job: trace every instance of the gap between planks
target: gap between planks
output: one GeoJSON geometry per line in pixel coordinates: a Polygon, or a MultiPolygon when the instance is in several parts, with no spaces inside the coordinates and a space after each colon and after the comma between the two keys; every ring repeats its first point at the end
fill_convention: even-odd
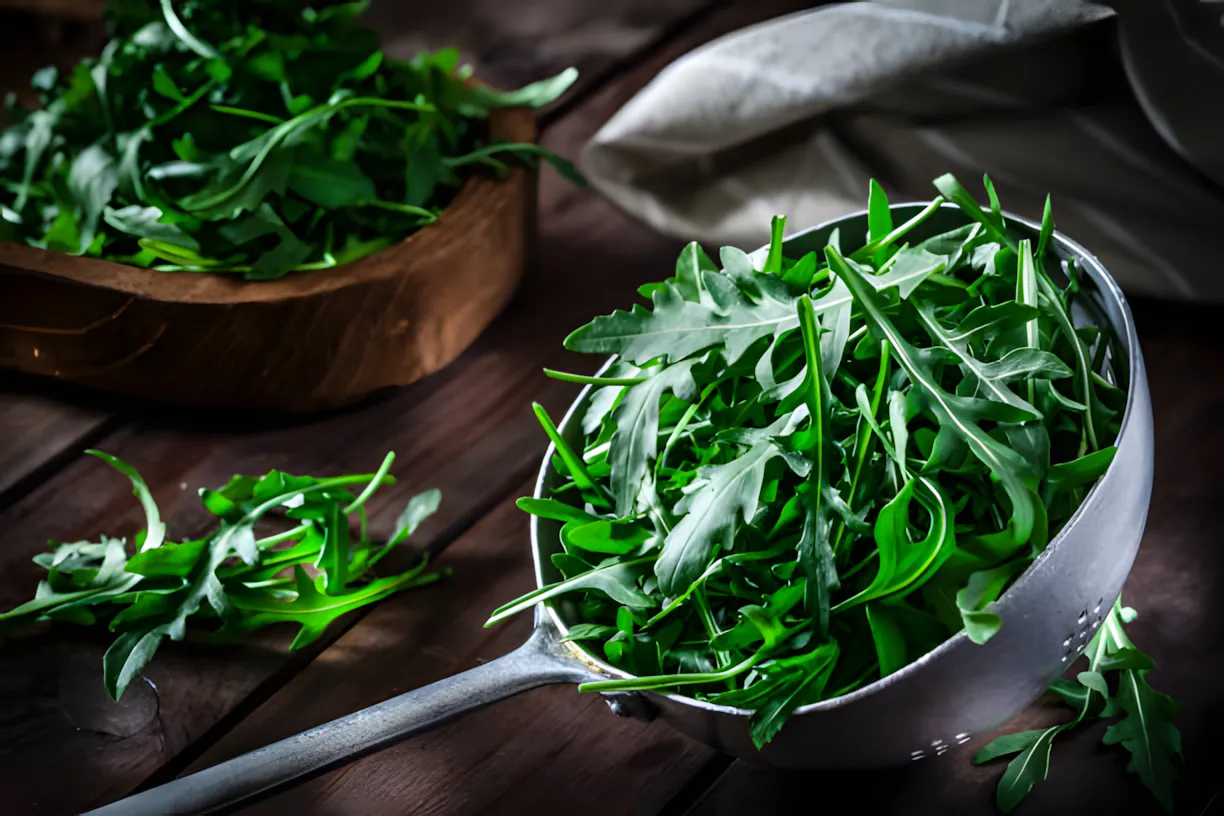
{"type": "MultiPolygon", "coordinates": [[[[264,680],[236,706],[202,735],[147,777],[133,792],[141,791],[173,779],[196,762],[239,723],[270,699],[307,665],[347,632],[360,623],[372,609],[368,607],[357,611],[318,641],[315,648],[291,655],[283,667],[264,680]]],[[[730,0],[712,0],[674,22],[644,46],[604,68],[556,106],[539,116],[540,140],[545,140],[554,125],[580,110],[624,72],[637,65],[647,63],[669,53],[668,45],[673,45],[704,18],[727,5],[730,0]]],[[[431,558],[435,558],[515,490],[527,475],[534,472],[537,466],[533,463],[503,480],[503,486],[441,533],[428,550],[431,558]]],[[[61,467],[72,460],[71,448],[60,452],[61,467]]],[[[117,433],[123,426],[116,421],[109,430],[117,433]]],[[[56,474],[52,471],[41,480],[46,481],[56,474]]]]}

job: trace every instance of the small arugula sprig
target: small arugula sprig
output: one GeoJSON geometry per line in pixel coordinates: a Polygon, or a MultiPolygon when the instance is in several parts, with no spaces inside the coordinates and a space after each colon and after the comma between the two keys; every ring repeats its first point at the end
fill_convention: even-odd
{"type": "Polygon", "coordinates": [[[450,574],[449,570],[426,572],[427,558],[402,573],[375,579],[371,570],[438,508],[442,494],[434,489],[414,496],[399,518],[391,538],[380,546],[368,538],[365,505],[378,486],[395,483],[389,472],[395,454],[389,453],[376,473],[323,478],[297,476],[274,470],[261,477],[235,475],[223,488],[199,490],[203,506],[220,520],[216,529],[200,539],[170,542],[157,506],[143,478],[129,464],[100,451],[87,450],[128,477],[146,515],[145,528],[136,535],[131,555],[124,540],[102,536],[98,542],[53,543],[53,550],[33,558],[48,573],[31,600],[0,615],[0,635],[42,621],[106,626],[117,635],[103,658],[103,683],[113,699],[118,700],[132,679],[151,659],[164,638],[183,640],[189,620],[209,622],[215,628],[206,640],[217,644],[274,623],[291,622],[300,627],[290,649],[298,649],[317,639],[335,618],[406,589],[428,585],[450,574]],[[273,512],[279,516],[281,530],[258,536],[255,527],[271,521],[273,512]],[[357,522],[356,535],[349,529],[354,516],[357,522]]]}
{"type": "Polygon", "coordinates": [[[1171,720],[1181,706],[1174,699],[1153,689],[1146,680],[1155,663],[1133,645],[1122,627],[1136,618],[1135,609],[1123,606],[1120,596],[1085,650],[1088,670],[1077,673],[1075,681],[1059,678],[1049,690],[1077,712],[1072,720],[1047,728],[1020,732],[999,737],[982,748],[973,760],[976,765],[1018,752],[1008,765],[998,785],[996,801],[1000,811],[1011,811],[1036,783],[1047,777],[1053,740],[1062,733],[1097,720],[1118,718],[1105,731],[1103,742],[1108,745],[1121,744],[1132,756],[1126,770],[1135,773],[1166,809],[1172,813],[1172,789],[1181,752],[1180,732],[1171,720]]]}
{"type": "MultiPolygon", "coordinates": [[[[551,600],[572,624],[568,636],[632,676],[580,685],[582,691],[658,690],[751,710],[750,736],[759,748],[772,739],[797,707],[848,693],[895,672],[961,631],[980,645],[1005,625],[993,605],[1065,525],[1112,461],[1125,402],[1123,353],[1071,260],[1061,261],[1050,249],[1055,227],[1049,200],[1035,242],[1010,230],[989,179],[983,179],[990,203],[984,208],[948,174],[934,181],[941,196],[899,225],[879,184],[870,183],[866,235],[851,239],[834,230],[822,250],[788,258],[783,245],[785,218],[774,218],[769,248],[762,257],[724,246],[716,263],[694,242],[683,249],[672,278],[639,289],[652,304],[597,317],[565,339],[569,350],[617,357],[599,377],[548,371],[554,377],[595,387],[581,421],[582,444],[569,444],[540,406],[535,409],[556,450],[557,485],[548,496],[520,500],[522,510],[559,523],[560,551],[550,558],[560,579],[494,611],[486,626],[551,600]]],[[[1172,706],[1155,703],[1139,659],[1113,616],[1098,661],[1080,678],[1104,700],[1102,671],[1121,672],[1108,710],[1129,714],[1109,736],[1138,752],[1134,768],[1167,800],[1169,737],[1157,720],[1136,714],[1172,706]]],[[[1020,750],[1040,759],[1059,729],[995,743],[995,756],[1020,750]]],[[[1018,798],[1034,771],[1022,760],[1001,803],[1018,798]]],[[[1098,712],[1090,692],[1085,716],[1098,712]]]]}
{"type": "Polygon", "coordinates": [[[479,170],[501,174],[512,164],[545,159],[577,183],[583,179],[568,162],[535,145],[491,139],[485,124],[492,109],[542,106],[558,98],[578,76],[574,69],[505,94],[474,83],[452,48],[401,61],[384,56],[375,34],[355,21],[369,2],[308,4],[290,0],[111,0],[107,12],[113,35],[98,58],[84,60],[67,73],[46,67],[32,77],[42,107],[28,111],[10,94],[5,115],[10,125],[0,136],[0,239],[166,271],[232,273],[250,280],[277,279],[290,272],[326,269],[368,255],[435,221],[467,176],[479,170]]]}

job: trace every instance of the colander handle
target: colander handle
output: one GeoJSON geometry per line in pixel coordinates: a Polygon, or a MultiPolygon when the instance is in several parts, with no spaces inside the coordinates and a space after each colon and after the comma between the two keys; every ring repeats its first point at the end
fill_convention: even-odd
{"type": "Polygon", "coordinates": [[[86,816],[164,816],[211,813],[307,779],[432,728],[465,713],[540,686],[592,679],[593,672],[561,651],[554,629],[539,624],[528,642],[507,655],[451,677],[398,696],[281,741],[89,812],[86,816]]]}

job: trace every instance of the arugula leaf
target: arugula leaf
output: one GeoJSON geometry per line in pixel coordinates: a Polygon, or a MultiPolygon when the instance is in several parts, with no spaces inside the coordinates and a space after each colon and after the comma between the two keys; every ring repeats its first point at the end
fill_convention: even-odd
{"type": "MultiPolygon", "coordinates": [[[[1182,754],[1180,733],[1171,720],[1181,706],[1169,696],[1155,691],[1146,680],[1151,669],[1122,665],[1115,668],[1119,675],[1116,695],[1103,716],[1121,713],[1121,718],[1107,729],[1103,739],[1106,745],[1120,744],[1132,755],[1126,769],[1136,775],[1170,813],[1173,809],[1172,785],[1176,776],[1175,759],[1182,754]]],[[[1116,656],[1123,652],[1135,652],[1121,625],[1121,603],[1119,598],[1102,628],[1116,656]]]]}
{"type": "Polygon", "coordinates": [[[100,543],[80,542],[60,546],[33,559],[49,573],[32,600],[0,615],[0,629],[7,631],[44,620],[90,625],[104,623],[118,634],[103,657],[104,688],[116,701],[154,655],[164,639],[182,640],[192,619],[221,621],[209,638],[219,642],[275,622],[297,622],[301,629],[291,648],[298,648],[317,638],[334,618],[410,587],[423,586],[447,575],[446,571],[425,573],[425,559],[404,573],[366,581],[364,574],[392,547],[407,537],[438,505],[437,490],[415,497],[402,517],[395,536],[376,552],[366,535],[362,506],[377,487],[393,480],[386,474],[394,457],[388,455],[377,473],[316,479],[272,471],[262,477],[236,476],[219,490],[200,490],[205,507],[221,518],[217,530],[203,538],[180,542],[166,541],[166,528],[146,483],[134,468],[107,453],[87,451],[129,477],[146,514],[146,528],[136,537],[137,551],[129,557],[123,540],[103,537],[100,543]],[[307,521],[259,540],[253,525],[275,508],[286,508],[289,519],[307,521]],[[317,579],[308,578],[301,565],[318,563],[326,573],[317,579]],[[361,513],[360,537],[351,536],[350,515],[361,513]],[[355,497],[344,488],[364,483],[362,494],[355,497]],[[290,567],[293,578],[282,575],[290,567]],[[236,554],[242,562],[229,563],[236,554]]]}
{"type": "Polygon", "coordinates": [[[84,60],[69,71],[43,70],[34,75],[42,107],[28,112],[14,101],[10,126],[1,134],[0,183],[6,216],[0,223],[6,238],[54,251],[87,255],[161,270],[240,275],[248,281],[276,279],[296,271],[321,271],[375,252],[433,222],[468,178],[549,160],[567,179],[586,183],[571,163],[538,146],[492,139],[487,122],[490,110],[512,106],[539,107],[555,101],[578,77],[574,69],[517,90],[498,92],[473,82],[454,49],[423,53],[408,61],[388,58],[353,13],[336,11],[359,4],[304,9],[281,2],[252,4],[244,0],[162,1],[148,5],[112,2],[110,36],[99,58],[84,60]],[[225,229],[263,207],[276,214],[284,226],[271,236],[231,243],[225,229]]]}
{"type": "Polygon", "coordinates": [[[782,453],[773,442],[766,441],[758,444],[742,456],[728,464],[707,467],[700,471],[701,487],[685,496],[675,508],[675,513],[685,515],[666,537],[655,571],[662,593],[673,595],[684,591],[706,567],[712,554],[720,547],[729,544],[737,515],[747,519],[755,513],[764,477],[765,464],[782,453]]]}
{"type": "Polygon", "coordinates": [[[1103,741],[1106,745],[1121,744],[1132,754],[1127,770],[1136,773],[1166,809],[1172,812],[1172,786],[1176,775],[1175,758],[1181,755],[1180,733],[1171,720],[1181,706],[1169,697],[1153,690],[1145,680],[1154,663],[1134,647],[1122,627],[1127,618],[1119,598],[1085,650],[1090,669],[1077,674],[1075,683],[1059,678],[1050,690],[1079,712],[1073,720],[1044,730],[1021,732],[1000,737],[985,746],[974,758],[975,765],[1024,749],[1009,765],[1000,782],[997,797],[1000,810],[1012,809],[1036,782],[1045,778],[1052,743],[1055,736],[1095,719],[1121,717],[1106,729],[1103,741]],[[1112,691],[1105,674],[1115,675],[1116,692],[1112,691]]]}
{"type": "MultiPolygon", "coordinates": [[[[1109,326],[1072,325],[1079,351],[1058,329],[1080,282],[1054,297],[1041,286],[1044,265],[1053,262],[1049,222],[1035,248],[1012,233],[988,180],[989,209],[981,208],[952,177],[936,182],[944,194],[898,227],[880,185],[870,186],[866,237],[856,248],[834,231],[822,252],[789,257],[783,217],[772,219],[770,246],[755,254],[723,246],[714,261],[696,242],[685,246],[670,277],[637,289],[650,302],[595,318],[564,341],[569,350],[618,356],[605,375],[590,377],[547,371],[551,377],[594,387],[578,438],[567,443],[540,409],[541,424],[556,447],[556,484],[548,495],[519,501],[524,511],[562,523],[553,563],[562,579],[495,610],[488,625],[557,598],[583,649],[631,676],[580,685],[580,691],[658,690],[751,710],[751,735],[759,748],[774,737],[795,707],[853,691],[897,671],[959,632],[982,644],[1005,624],[994,605],[1074,513],[1090,487],[1110,466],[1124,398],[1110,383],[1109,326]],[[962,224],[937,233],[928,220],[947,196],[962,210],[962,224]],[[1068,378],[1072,383],[1079,405],[1054,387],[1068,378]],[[1085,432],[1091,395],[1095,434],[1085,432]]],[[[1073,722],[990,744],[978,759],[1016,755],[998,795],[1009,808],[1044,775],[1056,735],[1104,712],[1118,673],[1151,671],[1151,662],[1131,647],[1111,647],[1099,636],[1089,647],[1090,667],[1054,688],[1078,710],[1073,722]]]]}
{"type": "Polygon", "coordinates": [[[687,360],[657,372],[644,381],[628,388],[611,415],[616,428],[611,439],[610,466],[610,487],[615,503],[615,510],[619,516],[633,516],[636,511],[638,493],[648,470],[648,464],[657,454],[659,410],[659,402],[665,391],[671,390],[678,399],[691,400],[697,390],[692,375],[692,369],[697,360],[687,360]]]}

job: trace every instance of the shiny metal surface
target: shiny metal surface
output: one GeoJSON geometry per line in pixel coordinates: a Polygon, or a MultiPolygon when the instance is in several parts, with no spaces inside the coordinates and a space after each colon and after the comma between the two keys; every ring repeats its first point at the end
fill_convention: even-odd
{"type": "MultiPolygon", "coordinates": [[[[1065,236],[1055,234],[1053,248],[1062,259],[1073,259],[1095,289],[1089,295],[1114,329],[1123,359],[1112,361],[1121,386],[1127,387],[1127,402],[1115,460],[1076,513],[1039,558],[992,607],[1005,621],[999,633],[984,646],[973,644],[963,632],[900,671],[846,696],[800,708],[765,750],[758,752],[749,740],[746,712],[672,695],[646,694],[661,710],[661,717],[682,732],[751,763],[788,768],[860,768],[896,765],[936,756],[1001,724],[1036,699],[1082,650],[1122,589],[1140,543],[1150,500],[1153,465],[1153,431],[1150,398],[1139,344],[1126,298],[1094,256],[1065,236]]],[[[843,246],[858,246],[866,232],[866,214],[859,213],[798,233],[785,241],[791,257],[823,247],[834,227],[839,229],[843,246]]],[[[538,582],[556,581],[548,557],[560,548],[558,523],[533,518],[532,531],[538,582]]],[[[927,222],[912,241],[965,223],[958,209],[948,203],[927,222]]],[[[580,442],[585,390],[559,426],[569,441],[580,442]]],[[[549,466],[550,448],[535,494],[546,495],[555,477],[549,466]]],[[[1036,239],[1040,226],[1008,214],[1008,224],[1036,239]]],[[[895,220],[899,223],[916,214],[922,205],[893,206],[895,220]]],[[[547,610],[555,625],[565,632],[564,600],[547,610]]],[[[589,655],[601,670],[616,677],[627,675],[589,655]]]]}
{"type": "MultiPolygon", "coordinates": [[[[606,696],[614,713],[646,720],[658,717],[686,734],[751,763],[788,768],[880,767],[933,757],[1000,724],[1038,697],[1081,651],[1121,590],[1141,539],[1150,497],[1153,466],[1153,433],[1150,400],[1139,346],[1125,298],[1097,260],[1076,243],[1056,234],[1053,247],[1062,258],[1073,258],[1090,281],[1097,308],[1115,329],[1121,358],[1111,362],[1120,385],[1127,389],[1127,403],[1115,461],[1075,515],[1036,562],[992,608],[1003,616],[1004,626],[987,645],[977,646],[961,633],[895,674],[846,696],[800,708],[769,746],[759,753],[748,738],[748,712],[671,695],[629,693],[606,696]]],[[[300,781],[487,704],[544,685],[626,675],[572,643],[559,643],[569,620],[564,598],[537,608],[535,633],[524,646],[497,660],[92,812],[96,816],[161,816],[212,812],[300,781]]],[[[867,223],[861,212],[796,234],[785,243],[792,254],[822,247],[835,227],[846,246],[862,239],[867,223]]],[[[559,524],[533,517],[531,534],[537,581],[541,585],[558,579],[548,557],[560,549],[559,524]]],[[[568,440],[581,442],[581,420],[591,389],[586,388],[558,426],[568,440]]],[[[928,235],[964,223],[956,209],[947,204],[923,226],[928,235]]],[[[534,494],[547,495],[556,477],[551,467],[552,445],[545,455],[534,494]]],[[[1038,226],[1008,215],[1009,224],[1036,237],[1038,226]]],[[[922,205],[893,206],[898,220],[912,216],[922,205]]]]}

